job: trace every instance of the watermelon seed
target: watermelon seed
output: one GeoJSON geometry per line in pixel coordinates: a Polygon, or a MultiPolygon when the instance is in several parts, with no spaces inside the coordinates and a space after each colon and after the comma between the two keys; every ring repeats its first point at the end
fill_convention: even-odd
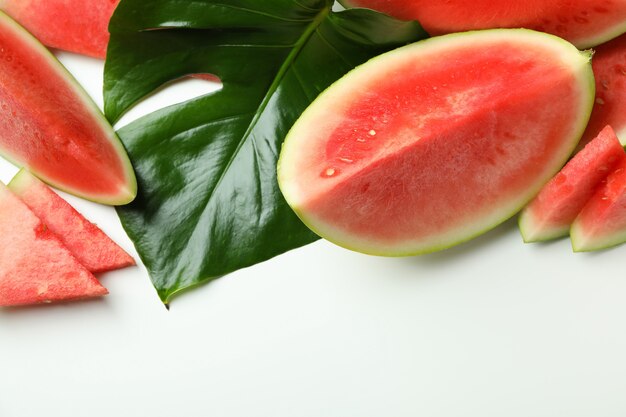
{"type": "Polygon", "coordinates": [[[343,157],[339,157],[338,160],[342,162],[348,163],[352,163],[355,162],[351,159],[343,157]]]}
{"type": "Polygon", "coordinates": [[[370,130],[369,133],[370,136],[374,136],[376,135],[376,131],[374,130],[370,130]]]}
{"type": "Polygon", "coordinates": [[[366,139],[362,138],[357,138],[356,141],[362,143],[366,142],[366,139]]]}
{"type": "Polygon", "coordinates": [[[336,171],[334,168],[329,168],[324,171],[325,176],[330,177],[334,175],[336,171]]]}
{"type": "Polygon", "coordinates": [[[601,98],[597,98],[596,101],[596,103],[600,105],[604,105],[605,103],[605,101],[601,98]]]}

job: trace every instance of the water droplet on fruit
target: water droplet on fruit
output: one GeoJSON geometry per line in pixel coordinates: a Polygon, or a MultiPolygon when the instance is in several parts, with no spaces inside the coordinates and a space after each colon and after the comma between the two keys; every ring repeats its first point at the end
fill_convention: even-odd
{"type": "Polygon", "coordinates": [[[372,129],[372,130],[369,131],[369,135],[371,136],[375,136],[376,135],[376,131],[372,129]]]}

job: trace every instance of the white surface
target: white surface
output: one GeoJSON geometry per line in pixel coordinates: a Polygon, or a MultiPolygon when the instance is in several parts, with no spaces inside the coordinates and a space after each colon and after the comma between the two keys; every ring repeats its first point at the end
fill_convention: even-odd
{"type": "MultiPolygon", "coordinates": [[[[417,258],[391,259],[363,256],[321,241],[236,273],[174,299],[169,313],[160,303],[142,266],[101,275],[111,294],[101,301],[0,311],[0,417],[48,416],[253,417],[373,417],[390,416],[485,417],[624,416],[626,412],[626,246],[594,254],[572,254],[568,239],[548,244],[524,245],[513,221],[476,240],[446,252],[417,258]]],[[[70,197],[70,202],[133,254],[132,247],[112,209],[70,197]]],[[[101,104],[101,62],[65,54],[60,57],[101,104]]],[[[197,92],[199,84],[161,92],[143,111],[197,92]]],[[[0,179],[7,182],[17,169],[0,160],[0,179]]]]}

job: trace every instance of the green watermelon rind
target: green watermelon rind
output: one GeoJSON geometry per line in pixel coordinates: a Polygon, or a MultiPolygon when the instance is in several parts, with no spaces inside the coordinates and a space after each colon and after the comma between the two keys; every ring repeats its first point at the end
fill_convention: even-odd
{"type": "Polygon", "coordinates": [[[578,253],[583,252],[589,252],[607,249],[617,246],[626,242],[626,229],[618,233],[595,240],[592,244],[585,242],[585,238],[579,228],[574,224],[570,230],[570,238],[573,251],[578,253]]]}
{"type": "Polygon", "coordinates": [[[124,171],[127,188],[115,196],[104,196],[81,191],[67,186],[60,181],[47,177],[38,171],[37,166],[28,166],[14,159],[0,148],[0,155],[14,165],[27,168],[45,182],[65,192],[95,202],[110,205],[122,205],[131,202],[137,194],[137,183],[133,167],[124,146],[112,127],[92,99],[73,76],[58,60],[55,56],[28,31],[5,13],[0,10],[0,20],[13,28],[34,51],[44,57],[51,67],[70,85],[87,112],[92,116],[98,127],[105,135],[117,153],[124,171]]]}
{"type": "MultiPolygon", "coordinates": [[[[291,208],[304,224],[316,233],[339,246],[362,253],[376,256],[399,257],[422,255],[451,248],[475,238],[491,230],[517,214],[559,170],[566,162],[580,139],[585,129],[593,107],[595,96],[595,82],[591,66],[592,51],[580,51],[570,43],[556,36],[527,29],[489,29],[456,33],[429,38],[397,49],[373,58],[342,77],[321,93],[299,118],[285,138],[277,166],[279,187],[291,208]],[[360,71],[364,67],[379,63],[383,64],[387,56],[400,53],[407,48],[414,48],[435,43],[453,42],[460,38],[467,37],[470,43],[473,36],[495,36],[514,33],[535,38],[540,37],[547,41],[560,46],[571,58],[572,64],[576,63],[579,67],[579,71],[571,71],[579,81],[581,92],[578,125],[572,127],[572,136],[567,151],[563,153],[553,167],[545,172],[541,179],[527,189],[525,195],[514,205],[493,215],[491,220],[481,227],[458,238],[442,237],[443,243],[435,244],[427,247],[380,249],[375,242],[363,244],[342,237],[332,226],[323,231],[324,221],[318,224],[294,203],[287,189],[282,167],[285,163],[284,158],[286,154],[285,149],[290,146],[290,138],[295,136],[294,132],[299,124],[304,123],[308,115],[313,112],[315,102],[329,101],[330,106],[333,101],[326,99],[334,87],[349,82],[350,76],[360,71]]],[[[456,229],[457,235],[461,229],[456,229]]]]}

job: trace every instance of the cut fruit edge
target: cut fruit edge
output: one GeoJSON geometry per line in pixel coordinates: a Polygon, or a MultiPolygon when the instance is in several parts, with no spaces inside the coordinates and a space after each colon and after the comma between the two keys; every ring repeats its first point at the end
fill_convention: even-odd
{"type": "Polygon", "coordinates": [[[2,183],[0,183],[0,211],[5,211],[11,214],[0,216],[0,221],[16,223],[11,225],[4,223],[0,226],[3,238],[9,238],[11,242],[0,257],[3,271],[0,275],[0,306],[5,307],[15,307],[55,302],[62,302],[88,299],[108,294],[108,290],[100,284],[93,274],[86,269],[32,211],[2,183]],[[51,262],[53,267],[36,263],[28,257],[51,262]],[[20,247],[26,245],[27,253],[22,253],[20,247]],[[48,275],[42,277],[42,270],[48,275]],[[19,232],[15,238],[14,232],[19,232]]]}
{"type": "Polygon", "coordinates": [[[0,11],[0,25],[7,25],[36,53],[44,57],[54,71],[69,85],[88,113],[92,116],[97,125],[107,138],[108,142],[114,149],[116,154],[120,159],[120,164],[124,171],[125,184],[115,196],[103,196],[75,189],[67,186],[60,181],[51,178],[40,172],[37,168],[15,160],[3,152],[1,156],[16,166],[26,168],[45,182],[67,193],[95,202],[108,205],[122,205],[130,203],[135,197],[137,193],[137,183],[133,167],[125,148],[112,127],[95,103],[74,77],[58,60],[53,54],[30,33],[4,12],[0,11]]]}
{"type": "Polygon", "coordinates": [[[8,188],[24,202],[35,215],[39,217],[83,265],[92,273],[100,273],[135,265],[135,260],[106,234],[99,228],[88,220],[64,199],[45,184],[25,169],[21,169],[8,184],[8,188]]]}
{"type": "Polygon", "coordinates": [[[585,206],[573,223],[570,232],[573,252],[585,252],[611,248],[626,242],[626,156],[624,156],[620,164],[607,178],[605,183],[593,196],[585,206]],[[594,220],[596,225],[586,225],[586,221],[594,220]],[[614,230],[609,233],[609,227],[614,230]]]}
{"type": "MultiPolygon", "coordinates": [[[[278,165],[279,184],[283,194],[298,217],[310,228],[325,238],[340,246],[368,254],[386,256],[408,256],[428,253],[448,248],[472,239],[492,229],[516,214],[563,165],[575,147],[586,126],[593,104],[595,84],[590,65],[591,51],[579,51],[567,41],[552,35],[526,29],[490,29],[450,34],[431,38],[403,47],[376,57],[351,71],[318,96],[316,100],[318,106],[311,106],[302,114],[285,139],[278,165]],[[460,228],[439,237],[441,243],[433,242],[427,245],[411,245],[405,245],[381,250],[377,243],[364,240],[355,243],[352,236],[336,229],[322,220],[318,221],[301,209],[306,205],[306,199],[293,181],[288,178],[297,178],[297,167],[284,164],[285,155],[294,152],[295,141],[289,141],[290,137],[297,137],[299,126],[304,126],[307,119],[314,119],[324,113],[324,109],[337,106],[336,97],[343,95],[333,91],[350,92],[350,85],[359,84],[359,80],[368,78],[367,71],[360,71],[362,66],[384,65],[389,59],[401,54],[408,48],[425,48],[441,44],[445,45],[459,38],[468,37],[467,41],[473,45],[478,40],[487,39],[500,34],[514,35],[527,40],[529,44],[544,48],[552,48],[561,61],[566,63],[581,90],[578,112],[581,116],[576,124],[572,125],[568,149],[561,157],[557,168],[544,173],[543,178],[521,198],[480,224],[460,233],[460,228]],[[545,42],[546,36],[556,41],[546,47],[545,42]],[[463,238],[456,238],[461,233],[463,238]],[[328,93],[332,87],[333,93],[328,93]]],[[[350,181],[349,177],[343,181],[350,181]]]]}
{"type": "Polygon", "coordinates": [[[626,153],[624,149],[610,126],[606,126],[602,131],[579,152],[574,155],[567,163],[539,192],[527,206],[522,210],[518,219],[519,230],[525,243],[540,242],[567,236],[570,230],[571,225],[588,200],[594,195],[603,180],[610,175],[626,153]]]}

